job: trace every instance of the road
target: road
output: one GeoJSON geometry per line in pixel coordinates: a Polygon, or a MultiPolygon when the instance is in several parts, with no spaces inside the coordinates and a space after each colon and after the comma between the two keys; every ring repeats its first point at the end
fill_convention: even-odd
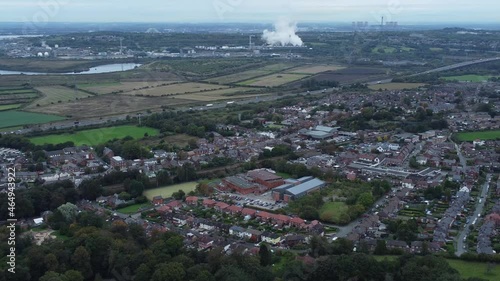
{"type": "MultiPolygon", "coordinates": [[[[413,77],[437,72],[441,72],[459,68],[466,66],[483,63],[499,60],[500,60],[500,57],[493,57],[495,58],[483,59],[477,60],[459,63],[430,70],[425,71],[420,73],[413,74],[407,77],[413,77]]],[[[373,81],[366,84],[372,85],[379,84],[384,84],[392,82],[393,79],[386,79],[385,80],[373,81]]]]}
{"type": "Polygon", "coordinates": [[[457,256],[459,256],[466,252],[466,245],[465,241],[464,241],[469,233],[469,226],[473,224],[473,223],[477,218],[476,225],[478,225],[479,217],[482,212],[484,208],[487,195],[492,175],[488,174],[486,177],[486,182],[482,185],[482,189],[480,193],[479,198],[476,198],[477,203],[476,208],[473,214],[469,219],[469,222],[464,225],[464,227],[458,236],[457,244],[457,248],[455,254],[457,256]]]}

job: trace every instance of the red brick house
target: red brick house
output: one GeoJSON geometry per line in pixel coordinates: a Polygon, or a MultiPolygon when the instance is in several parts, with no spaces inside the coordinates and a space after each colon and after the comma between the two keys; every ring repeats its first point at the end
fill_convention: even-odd
{"type": "Polygon", "coordinates": [[[241,211],[242,215],[245,216],[255,217],[256,213],[256,210],[248,208],[243,208],[241,211]]]}
{"type": "Polygon", "coordinates": [[[217,202],[214,207],[216,210],[221,211],[222,211],[230,206],[230,205],[223,202],[217,202]]]}
{"type": "Polygon", "coordinates": [[[233,215],[236,215],[241,213],[243,208],[238,206],[232,205],[224,209],[225,212],[233,215]]]}
{"type": "Polygon", "coordinates": [[[198,197],[194,196],[187,196],[185,200],[186,204],[191,205],[197,205],[198,203],[198,197]]]}
{"type": "Polygon", "coordinates": [[[155,205],[159,205],[163,204],[164,200],[162,196],[160,195],[161,196],[157,196],[153,197],[152,204],[155,205]]]}
{"type": "Polygon", "coordinates": [[[290,224],[295,227],[300,228],[306,227],[305,226],[305,221],[302,219],[298,217],[295,217],[290,219],[290,224]]]}
{"type": "Polygon", "coordinates": [[[214,207],[217,202],[211,199],[204,199],[202,204],[204,204],[202,205],[208,208],[210,208],[214,207]]]}
{"type": "Polygon", "coordinates": [[[283,185],[285,183],[283,178],[275,174],[270,172],[265,169],[258,169],[260,170],[255,170],[247,172],[247,176],[253,179],[253,181],[266,187],[270,189],[283,185]]]}

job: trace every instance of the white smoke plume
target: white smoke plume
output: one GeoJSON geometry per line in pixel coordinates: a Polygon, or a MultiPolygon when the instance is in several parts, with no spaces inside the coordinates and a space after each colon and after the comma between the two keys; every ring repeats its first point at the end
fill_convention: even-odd
{"type": "Polygon", "coordinates": [[[266,44],[273,45],[278,45],[285,46],[289,45],[298,46],[302,46],[303,42],[301,38],[296,34],[297,28],[297,23],[286,19],[281,19],[274,24],[275,31],[264,30],[263,32],[262,39],[268,43],[266,44]]]}

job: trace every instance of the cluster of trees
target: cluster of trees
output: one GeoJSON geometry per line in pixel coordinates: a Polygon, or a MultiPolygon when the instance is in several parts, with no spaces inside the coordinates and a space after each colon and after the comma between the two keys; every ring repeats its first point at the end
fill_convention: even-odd
{"type": "MultiPolygon", "coordinates": [[[[43,212],[49,210],[54,210],[63,204],[68,202],[73,203],[77,202],[81,198],[73,183],[68,180],[45,185],[40,185],[27,189],[20,189],[16,190],[16,218],[29,218],[34,216],[38,216],[43,212]]],[[[8,202],[6,193],[0,193],[0,220],[8,220],[8,202]]]]}
{"type": "MultiPolygon", "coordinates": [[[[58,208],[49,219],[51,226],[58,229],[60,236],[64,225],[64,239],[55,239],[40,245],[34,244],[29,235],[20,235],[16,242],[16,274],[9,273],[3,264],[0,276],[0,280],[25,281],[33,280],[50,281],[69,281],[102,280],[112,278],[119,280],[148,281],[182,280],[199,281],[251,281],[296,280],[379,280],[412,281],[435,280],[462,280],[457,271],[451,268],[443,258],[431,256],[403,256],[394,261],[377,261],[374,257],[361,253],[353,253],[353,243],[343,238],[329,244],[324,237],[312,237],[309,250],[304,253],[315,259],[314,265],[305,265],[295,253],[284,251],[272,251],[266,243],[261,245],[257,255],[242,255],[237,252],[226,256],[220,248],[202,252],[184,248],[183,237],[173,232],[154,232],[147,237],[142,226],[137,224],[126,224],[120,220],[105,222],[102,218],[91,212],[85,211],[78,213],[73,204],[65,204],[58,208]]],[[[3,227],[0,231],[0,238],[5,239],[8,235],[8,230],[3,227]]],[[[2,243],[0,247],[3,251],[7,251],[8,243],[2,243]]]]}

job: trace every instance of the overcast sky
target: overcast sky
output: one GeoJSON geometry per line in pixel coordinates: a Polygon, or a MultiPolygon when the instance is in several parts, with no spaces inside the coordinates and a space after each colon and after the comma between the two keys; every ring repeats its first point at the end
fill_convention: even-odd
{"type": "Polygon", "coordinates": [[[299,22],[338,22],[367,21],[372,23],[380,21],[380,17],[384,15],[387,21],[397,21],[401,24],[410,23],[476,22],[481,23],[500,23],[500,0],[494,0],[387,0],[181,0],[0,0],[0,21],[5,22],[35,21],[68,22],[217,22],[222,23],[233,22],[258,22],[269,23],[275,21],[279,17],[288,17],[299,22]]]}

